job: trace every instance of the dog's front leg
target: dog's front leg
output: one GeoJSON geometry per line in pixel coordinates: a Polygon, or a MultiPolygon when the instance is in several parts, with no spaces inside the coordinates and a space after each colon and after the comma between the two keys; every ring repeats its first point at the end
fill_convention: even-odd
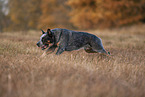
{"type": "Polygon", "coordinates": [[[40,57],[42,58],[46,56],[46,52],[44,52],[40,57]]]}
{"type": "Polygon", "coordinates": [[[57,46],[55,45],[53,45],[49,47],[41,56],[42,57],[46,56],[46,55],[51,53],[54,52],[57,46]]]}
{"type": "Polygon", "coordinates": [[[65,51],[65,48],[63,48],[59,46],[57,51],[56,54],[57,55],[59,55],[65,51]]]}
{"type": "Polygon", "coordinates": [[[68,40],[69,36],[67,33],[65,36],[62,36],[59,42],[57,42],[58,49],[56,53],[56,55],[59,55],[64,52],[68,44],[68,40]]]}
{"type": "Polygon", "coordinates": [[[47,49],[46,52],[48,54],[49,54],[55,51],[55,50],[57,46],[58,45],[53,45],[47,49]]]}

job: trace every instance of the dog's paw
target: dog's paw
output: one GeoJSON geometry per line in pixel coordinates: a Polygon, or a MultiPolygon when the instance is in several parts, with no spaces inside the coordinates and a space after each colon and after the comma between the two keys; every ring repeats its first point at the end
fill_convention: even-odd
{"type": "Polygon", "coordinates": [[[44,58],[46,56],[46,52],[44,52],[40,57],[40,58],[44,58]]]}

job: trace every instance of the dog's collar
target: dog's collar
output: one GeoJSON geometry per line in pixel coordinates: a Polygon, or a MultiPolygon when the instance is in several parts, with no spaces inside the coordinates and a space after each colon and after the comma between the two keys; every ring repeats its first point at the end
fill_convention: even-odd
{"type": "Polygon", "coordinates": [[[56,42],[54,33],[50,30],[52,34],[52,40],[54,44],[56,42]]]}

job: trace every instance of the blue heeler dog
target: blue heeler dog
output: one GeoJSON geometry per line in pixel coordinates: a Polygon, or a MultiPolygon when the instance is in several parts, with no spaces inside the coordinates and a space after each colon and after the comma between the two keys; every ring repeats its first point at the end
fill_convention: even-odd
{"type": "Polygon", "coordinates": [[[43,56],[48,52],[54,52],[56,48],[58,48],[56,54],[57,55],[58,55],[64,52],[65,51],[70,51],[77,50],[81,48],[85,48],[83,49],[88,53],[101,53],[105,54],[110,55],[110,53],[106,51],[103,47],[101,39],[96,36],[95,35],[84,32],[72,31],[72,30],[57,28],[53,29],[48,29],[47,32],[44,32],[42,29],[42,36],[40,37],[40,41],[38,41],[37,46],[41,48],[43,50],[47,48],[48,46],[48,48],[44,54],[41,56],[43,56]]]}

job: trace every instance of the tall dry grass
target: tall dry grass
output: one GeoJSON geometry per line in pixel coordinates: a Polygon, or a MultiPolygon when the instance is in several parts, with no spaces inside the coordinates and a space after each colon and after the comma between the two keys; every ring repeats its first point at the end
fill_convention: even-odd
{"type": "Polygon", "coordinates": [[[89,54],[82,50],[79,51],[65,52],[58,56],[53,53],[43,58],[39,58],[43,52],[43,51],[36,47],[36,42],[38,41],[41,34],[40,32],[30,31],[26,33],[17,32],[9,33],[11,32],[0,33],[0,97],[145,97],[145,27],[137,27],[136,29],[132,28],[128,28],[125,30],[118,29],[101,31],[100,30],[92,31],[87,31],[102,38],[103,44],[105,49],[111,52],[111,56],[107,56],[96,54],[89,54]],[[123,33],[119,31],[125,31],[123,33]],[[131,34],[129,33],[134,32],[131,34]]]}

